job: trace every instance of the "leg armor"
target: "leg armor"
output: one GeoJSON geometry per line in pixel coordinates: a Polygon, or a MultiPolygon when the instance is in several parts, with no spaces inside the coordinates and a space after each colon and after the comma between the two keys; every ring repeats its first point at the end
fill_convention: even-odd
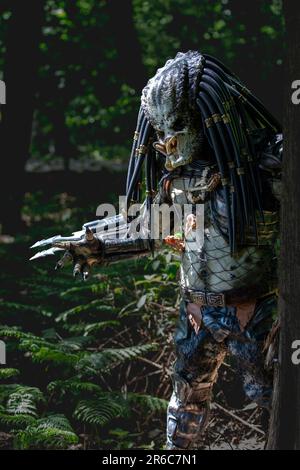
{"type": "Polygon", "coordinates": [[[191,384],[191,385],[178,375],[174,373],[173,380],[173,393],[168,407],[167,418],[167,449],[188,449],[196,439],[207,424],[209,413],[209,404],[211,392],[211,384],[207,383],[191,384]]]}
{"type": "Polygon", "coordinates": [[[181,306],[179,326],[175,338],[177,353],[177,360],[175,366],[175,371],[173,377],[173,393],[169,404],[167,416],[167,449],[187,449],[191,447],[205,428],[208,421],[210,404],[213,384],[216,380],[218,370],[225,356],[226,352],[225,346],[221,343],[216,342],[210,334],[201,329],[196,335],[187,319],[185,302],[182,302],[181,306]]]}

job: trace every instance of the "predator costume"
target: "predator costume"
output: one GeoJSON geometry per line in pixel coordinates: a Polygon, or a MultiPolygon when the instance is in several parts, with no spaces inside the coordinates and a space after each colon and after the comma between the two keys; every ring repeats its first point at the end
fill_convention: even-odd
{"type": "MultiPolygon", "coordinates": [[[[143,197],[141,181],[146,178],[146,196],[139,219],[143,219],[152,203],[204,205],[204,240],[201,246],[190,248],[190,242],[195,239],[195,215],[193,210],[186,220],[186,228],[181,238],[170,235],[164,241],[177,249],[181,255],[180,284],[182,298],[175,338],[177,359],[174,366],[173,391],[167,414],[167,449],[187,449],[193,446],[207,423],[213,385],[216,381],[219,368],[227,352],[235,355],[242,375],[246,395],[262,407],[269,408],[272,389],[272,371],[265,369],[264,345],[273,323],[273,314],[276,307],[276,258],[274,246],[278,235],[278,217],[282,152],[281,127],[260,102],[221,62],[205,54],[191,51],[178,54],[159,69],[143,90],[127,177],[126,208],[143,197]]],[[[149,237],[131,236],[131,227],[134,222],[126,212],[117,216],[88,223],[71,237],[56,237],[36,243],[35,247],[51,243],[50,248],[37,254],[33,258],[66,250],[58,266],[62,266],[68,258],[74,261],[74,272],[86,277],[90,266],[147,255],[162,245],[149,237]],[[105,228],[105,233],[99,236],[98,228],[105,228]]]]}

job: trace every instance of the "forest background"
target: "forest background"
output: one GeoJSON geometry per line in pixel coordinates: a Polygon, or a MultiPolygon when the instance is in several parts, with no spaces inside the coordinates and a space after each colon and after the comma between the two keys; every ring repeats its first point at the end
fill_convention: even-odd
{"type": "MultiPolygon", "coordinates": [[[[34,264],[28,262],[30,245],[36,240],[56,234],[68,235],[87,221],[94,219],[97,206],[103,202],[116,202],[118,194],[124,194],[125,176],[142,88],[159,67],[178,52],[193,49],[214,55],[228,65],[280,121],[282,114],[282,63],[284,55],[284,27],[280,0],[73,0],[34,0],[25,2],[2,0],[0,8],[0,77],[6,84],[6,104],[1,106],[0,137],[2,165],[0,175],[0,223],[1,286],[0,337],[7,345],[7,364],[0,367],[0,448],[61,448],[70,449],[115,448],[161,448],[163,444],[166,405],[171,393],[170,373],[174,356],[172,342],[179,301],[176,277],[179,262],[169,253],[142,261],[119,264],[95,272],[87,283],[74,282],[70,268],[56,274],[53,259],[34,264]]],[[[261,448],[264,440],[264,430],[259,409],[245,400],[232,360],[228,358],[221,371],[208,431],[199,446],[205,448],[261,448]]]]}

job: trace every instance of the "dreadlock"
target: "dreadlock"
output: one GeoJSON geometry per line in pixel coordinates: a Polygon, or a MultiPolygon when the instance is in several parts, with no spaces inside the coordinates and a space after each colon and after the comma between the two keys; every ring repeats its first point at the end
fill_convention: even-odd
{"type": "Polygon", "coordinates": [[[252,135],[259,130],[263,130],[270,135],[281,132],[281,126],[262,104],[225,65],[210,55],[190,51],[186,53],[178,53],[174,59],[167,62],[148,83],[142,93],[142,105],[139,111],[127,176],[126,194],[127,208],[131,202],[140,201],[140,188],[142,177],[142,168],[145,161],[146,196],[148,208],[151,203],[157,184],[157,156],[151,144],[157,127],[151,119],[151,110],[153,111],[164,95],[168,95],[175,109],[185,116],[201,118],[203,127],[199,131],[204,133],[213,151],[221,178],[228,221],[228,239],[232,253],[236,250],[237,238],[243,243],[246,230],[251,227],[257,240],[256,213],[263,221],[262,198],[262,190],[254,144],[252,135]],[[149,89],[149,83],[154,80],[156,87],[149,89]],[[175,73],[169,73],[173,66],[175,73]]]}

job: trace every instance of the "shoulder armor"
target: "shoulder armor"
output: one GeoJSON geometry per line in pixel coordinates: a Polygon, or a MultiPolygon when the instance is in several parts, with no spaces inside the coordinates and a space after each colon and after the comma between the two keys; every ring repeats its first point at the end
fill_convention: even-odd
{"type": "Polygon", "coordinates": [[[276,134],[270,140],[264,149],[260,152],[259,159],[259,167],[263,170],[270,172],[275,176],[281,173],[282,166],[283,146],[283,138],[282,134],[276,134]]]}

